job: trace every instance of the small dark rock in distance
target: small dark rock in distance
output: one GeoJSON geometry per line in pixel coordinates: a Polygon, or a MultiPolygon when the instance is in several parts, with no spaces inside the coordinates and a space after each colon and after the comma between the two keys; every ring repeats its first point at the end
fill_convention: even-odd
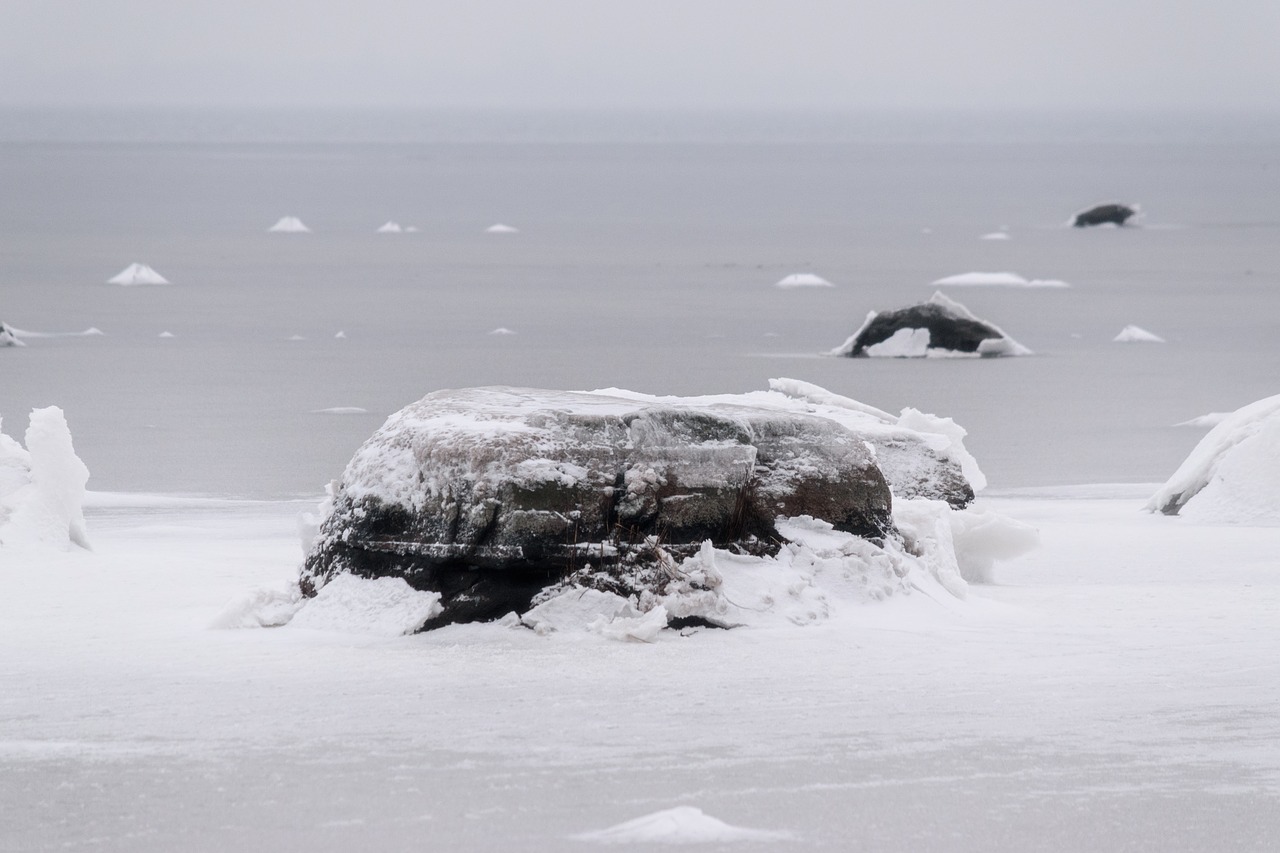
{"type": "Polygon", "coordinates": [[[1127,220],[1136,215],[1136,208],[1127,205],[1116,203],[1109,203],[1094,207],[1076,214],[1073,223],[1074,227],[1086,227],[1110,224],[1121,226],[1125,225],[1127,220]]]}

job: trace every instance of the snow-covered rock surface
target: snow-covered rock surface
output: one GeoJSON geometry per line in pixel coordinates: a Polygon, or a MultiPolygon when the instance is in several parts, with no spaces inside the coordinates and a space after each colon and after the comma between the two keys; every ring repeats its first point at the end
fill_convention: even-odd
{"type": "Polygon", "coordinates": [[[976,316],[960,303],[937,291],[927,302],[894,311],[869,313],[861,326],[843,344],[832,351],[831,355],[856,357],[938,357],[969,356],[978,357],[1027,355],[1031,352],[993,324],[976,316]]]}
{"type": "Polygon", "coordinates": [[[1065,288],[1070,286],[1067,282],[1055,279],[1028,279],[1016,273],[1010,272],[970,272],[950,276],[935,280],[933,284],[939,286],[995,286],[1033,288],[1065,288]]]}
{"type": "Polygon", "coordinates": [[[715,818],[692,806],[681,806],[649,814],[600,830],[573,835],[573,840],[606,844],[650,845],[729,844],[744,842],[776,842],[789,840],[789,833],[736,827],[715,818]]]}
{"type": "Polygon", "coordinates": [[[149,266],[141,263],[132,263],[118,274],[107,280],[107,283],[112,284],[129,286],[136,285],[165,285],[171,283],[149,266]]]}
{"type": "Polygon", "coordinates": [[[1173,475],[1148,501],[1146,509],[1205,521],[1267,524],[1280,523],[1280,394],[1260,400],[1227,415],[1201,440],[1173,475]]]}
{"type": "Polygon", "coordinates": [[[1147,330],[1135,325],[1127,325],[1113,338],[1113,342],[1128,343],[1164,343],[1165,339],[1147,330]]]}
{"type": "Polygon", "coordinates": [[[70,433],[62,410],[55,406],[31,411],[29,426],[25,434],[25,448],[12,438],[0,433],[0,549],[34,545],[89,548],[82,507],[89,472],[74,450],[70,433]]]}
{"type": "Polygon", "coordinates": [[[286,216],[281,218],[273,225],[269,228],[269,232],[284,233],[310,233],[310,229],[297,217],[291,216],[286,216]]]}
{"type": "Polygon", "coordinates": [[[805,287],[833,287],[831,282],[813,273],[794,273],[786,276],[775,284],[776,287],[786,289],[805,287]]]}

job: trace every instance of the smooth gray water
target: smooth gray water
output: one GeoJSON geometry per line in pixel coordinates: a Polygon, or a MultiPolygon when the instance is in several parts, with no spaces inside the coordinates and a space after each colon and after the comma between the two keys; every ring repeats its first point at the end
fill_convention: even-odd
{"type": "Polygon", "coordinates": [[[956,418],[994,486],[1165,479],[1202,434],[1171,424],[1276,393],[1280,346],[1280,124],[1103,121],[991,128],[975,120],[915,121],[886,126],[803,124],[779,116],[772,131],[744,132],[745,120],[600,124],[581,119],[567,131],[511,121],[446,133],[332,117],[317,130],[275,134],[243,124],[161,126],[154,117],[68,124],[9,114],[0,141],[0,319],[27,331],[70,331],[97,326],[104,336],[30,339],[26,348],[0,350],[0,410],[7,434],[20,434],[31,406],[61,405],[96,489],[195,492],[265,497],[316,492],[389,413],[435,389],[490,383],[576,389],[615,386],[656,393],[738,392],[765,387],[769,377],[797,377],[890,410],[911,406],[956,418]],[[843,342],[868,312],[928,298],[934,278],[977,269],[1068,280],[1071,290],[951,289],[947,292],[1036,351],[1036,357],[1000,360],[845,360],[817,355],[843,342]],[[1109,199],[1141,202],[1148,216],[1141,228],[1081,231],[1062,226],[1074,210],[1109,199]],[[174,283],[169,287],[118,287],[103,282],[135,260],[150,264],[174,283]],[[773,282],[794,271],[815,271],[838,287],[784,292],[773,282]],[[1165,345],[1120,345],[1110,339],[1130,322],[1166,337],[1165,345]],[[267,234],[266,228],[285,214],[300,216],[314,234],[267,234]],[[421,229],[414,234],[374,234],[388,218],[421,229]],[[496,221],[521,228],[514,236],[482,233],[496,221]],[[339,406],[366,408],[368,415],[313,414],[339,406]],[[1011,241],[977,239],[1005,226],[1011,241]]]}

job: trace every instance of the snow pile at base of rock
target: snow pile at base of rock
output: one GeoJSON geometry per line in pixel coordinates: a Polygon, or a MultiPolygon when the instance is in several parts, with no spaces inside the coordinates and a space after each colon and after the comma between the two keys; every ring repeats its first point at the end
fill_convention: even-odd
{"type": "Polygon", "coordinates": [[[208,626],[214,629],[239,629],[279,627],[288,623],[308,600],[303,597],[296,582],[278,587],[263,587],[257,588],[237,598],[224,607],[223,611],[208,626]]]}
{"type": "Polygon", "coordinates": [[[268,229],[269,232],[282,233],[310,233],[310,229],[297,217],[291,216],[284,216],[268,229]]]}
{"type": "Polygon", "coordinates": [[[287,623],[290,628],[373,634],[391,637],[411,634],[420,630],[428,620],[440,613],[440,593],[414,590],[403,578],[384,577],[369,579],[343,573],[334,578],[300,608],[287,623]]]}
{"type": "Polygon", "coordinates": [[[833,287],[834,285],[829,281],[815,274],[809,273],[794,273],[787,276],[775,283],[775,287],[786,289],[805,287],[833,287]]]}
{"type": "Polygon", "coordinates": [[[927,302],[893,311],[869,313],[861,326],[840,346],[831,351],[830,355],[854,357],[984,357],[1030,355],[1031,351],[1014,340],[1001,329],[988,321],[979,318],[960,303],[937,291],[927,302]]]}
{"type": "Polygon", "coordinates": [[[570,837],[576,841],[612,844],[644,845],[649,844],[727,844],[741,842],[776,842],[791,839],[789,833],[742,828],[729,825],[691,806],[680,806],[644,816],[601,830],[577,834],[570,837]]]}
{"type": "Polygon", "coordinates": [[[0,432],[0,547],[39,544],[67,548],[73,545],[89,549],[82,507],[89,471],[74,451],[70,434],[62,410],[55,406],[31,411],[29,426],[25,434],[25,447],[0,432]]]}
{"type": "Polygon", "coordinates": [[[1165,339],[1153,333],[1135,325],[1127,325],[1113,338],[1113,342],[1128,343],[1165,343],[1165,339]]]}
{"type": "Polygon", "coordinates": [[[1280,394],[1254,402],[1228,415],[1201,440],[1173,475],[1148,501],[1146,510],[1171,515],[1177,514],[1203,521],[1224,521],[1259,524],[1280,522],[1280,394]]]}
{"type": "Polygon", "coordinates": [[[26,346],[25,342],[22,341],[11,327],[0,321],[0,347],[11,347],[26,346]]]}
{"type": "Polygon", "coordinates": [[[149,266],[141,263],[132,263],[117,275],[107,280],[109,284],[132,286],[133,285],[166,285],[170,282],[149,266]]]}
{"type": "Polygon", "coordinates": [[[1067,282],[1055,279],[1027,279],[1017,273],[1007,272],[970,272],[942,278],[934,281],[932,285],[949,286],[997,286],[1035,288],[1066,288],[1070,286],[1067,282]]]}

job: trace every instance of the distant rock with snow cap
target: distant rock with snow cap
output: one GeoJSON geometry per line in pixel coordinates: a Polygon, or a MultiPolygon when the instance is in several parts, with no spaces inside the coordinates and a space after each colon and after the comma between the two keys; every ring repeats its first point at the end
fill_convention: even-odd
{"type": "Polygon", "coordinates": [[[784,538],[775,526],[779,518],[807,516],[872,541],[895,535],[889,469],[912,497],[928,491],[961,507],[974,497],[957,426],[908,409],[900,421],[803,383],[780,379],[775,391],[698,398],[654,397],[623,391],[569,392],[499,387],[435,392],[395,414],[359,449],[348,465],[302,568],[301,587],[312,596],[339,574],[403,578],[415,589],[440,593],[441,610],[425,626],[496,619],[511,611],[526,612],[535,598],[588,564],[619,577],[662,579],[667,568],[699,552],[704,544],[754,555],[775,553],[784,538]]]}
{"type": "Polygon", "coordinates": [[[1030,354],[1029,350],[1011,338],[998,327],[977,317],[963,305],[939,292],[926,302],[897,310],[884,312],[870,312],[859,329],[830,354],[851,357],[887,357],[1008,356],[1030,354]]]}
{"type": "Polygon", "coordinates": [[[1137,214],[1137,207],[1118,203],[1104,203],[1075,214],[1072,225],[1079,228],[1106,225],[1123,226],[1130,219],[1137,214]]]}

